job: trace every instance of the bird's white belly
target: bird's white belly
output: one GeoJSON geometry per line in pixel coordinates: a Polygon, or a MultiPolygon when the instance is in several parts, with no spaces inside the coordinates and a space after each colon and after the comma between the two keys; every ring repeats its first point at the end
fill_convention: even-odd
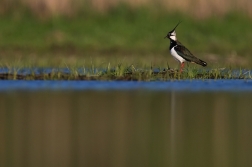
{"type": "Polygon", "coordinates": [[[174,49],[174,46],[170,51],[171,55],[178,61],[181,63],[185,62],[187,60],[184,59],[179,55],[177,53],[174,49]]]}

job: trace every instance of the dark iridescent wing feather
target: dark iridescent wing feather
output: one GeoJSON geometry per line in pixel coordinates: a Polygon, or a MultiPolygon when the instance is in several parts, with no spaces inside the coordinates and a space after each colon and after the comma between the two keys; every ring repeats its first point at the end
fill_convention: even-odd
{"type": "Polygon", "coordinates": [[[186,60],[190,62],[193,62],[199,64],[203,66],[206,66],[207,64],[207,63],[201,60],[196,57],[184,46],[179,42],[177,40],[177,44],[174,48],[179,55],[186,60]]]}
{"type": "Polygon", "coordinates": [[[188,49],[179,42],[177,42],[177,46],[174,47],[176,48],[174,48],[180,56],[184,58],[184,59],[188,61],[192,61],[196,59],[197,59],[188,49]]]}

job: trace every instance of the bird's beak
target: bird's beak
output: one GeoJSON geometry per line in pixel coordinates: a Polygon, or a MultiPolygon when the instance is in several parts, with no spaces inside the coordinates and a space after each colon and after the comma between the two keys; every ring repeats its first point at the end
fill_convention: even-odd
{"type": "Polygon", "coordinates": [[[164,39],[167,38],[168,38],[168,36],[167,34],[164,38],[164,39]]]}

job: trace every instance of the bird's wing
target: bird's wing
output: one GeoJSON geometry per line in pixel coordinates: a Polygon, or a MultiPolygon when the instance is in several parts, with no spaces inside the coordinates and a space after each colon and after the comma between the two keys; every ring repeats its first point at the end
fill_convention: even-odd
{"type": "Polygon", "coordinates": [[[190,62],[193,62],[199,64],[203,66],[207,66],[207,63],[194,56],[188,49],[179,42],[177,42],[177,44],[174,48],[181,57],[190,62]]]}
{"type": "Polygon", "coordinates": [[[197,58],[184,46],[179,42],[177,42],[177,44],[174,49],[176,50],[178,54],[186,60],[192,62],[190,61],[194,62],[196,59],[196,62],[198,58],[197,58]]]}

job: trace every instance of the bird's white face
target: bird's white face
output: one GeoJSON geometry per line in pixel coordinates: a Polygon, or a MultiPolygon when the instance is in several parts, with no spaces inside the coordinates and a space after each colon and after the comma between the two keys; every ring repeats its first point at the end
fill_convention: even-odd
{"type": "Polygon", "coordinates": [[[174,30],[173,32],[169,34],[169,38],[175,41],[177,40],[176,36],[176,32],[174,30]]]}

